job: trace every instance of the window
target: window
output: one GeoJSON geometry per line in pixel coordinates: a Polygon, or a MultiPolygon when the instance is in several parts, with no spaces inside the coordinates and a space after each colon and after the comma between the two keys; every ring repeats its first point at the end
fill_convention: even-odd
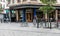
{"type": "Polygon", "coordinates": [[[14,3],[14,0],[12,0],[12,3],[14,3]]]}
{"type": "Polygon", "coordinates": [[[12,17],[15,17],[15,12],[16,11],[12,10],[12,17]]]}
{"type": "Polygon", "coordinates": [[[32,9],[26,9],[26,12],[32,12],[32,9]]]}
{"type": "Polygon", "coordinates": [[[18,3],[22,1],[21,0],[17,0],[18,3]]]}
{"type": "Polygon", "coordinates": [[[3,8],[5,8],[5,4],[4,3],[3,8]]]}
{"type": "Polygon", "coordinates": [[[6,6],[8,6],[11,2],[11,0],[6,1],[8,2],[6,6]]]}
{"type": "Polygon", "coordinates": [[[18,11],[19,21],[22,22],[23,18],[23,11],[21,10],[18,11]]]}
{"type": "Polygon", "coordinates": [[[24,0],[22,1],[26,1],[28,0],[24,0]]]}
{"type": "Polygon", "coordinates": [[[5,2],[5,0],[2,1],[5,2]]]}
{"type": "Polygon", "coordinates": [[[21,10],[19,11],[20,17],[23,17],[23,11],[21,10]]]}
{"type": "Polygon", "coordinates": [[[0,4],[0,9],[2,9],[2,4],[0,4]]]}
{"type": "Polygon", "coordinates": [[[8,4],[10,4],[10,0],[8,0],[8,4]]]}

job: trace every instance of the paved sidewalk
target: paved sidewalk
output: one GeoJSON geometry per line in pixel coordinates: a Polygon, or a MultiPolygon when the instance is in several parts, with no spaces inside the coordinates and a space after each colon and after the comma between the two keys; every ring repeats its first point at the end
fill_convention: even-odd
{"type": "Polygon", "coordinates": [[[0,36],[60,36],[60,30],[58,29],[51,29],[41,28],[29,27],[20,27],[20,23],[0,23],[0,36]]]}

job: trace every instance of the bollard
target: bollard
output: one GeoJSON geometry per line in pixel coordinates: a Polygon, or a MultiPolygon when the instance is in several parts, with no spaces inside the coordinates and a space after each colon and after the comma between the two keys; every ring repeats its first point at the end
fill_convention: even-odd
{"type": "Polygon", "coordinates": [[[51,24],[52,18],[50,18],[50,30],[52,28],[51,24]]]}
{"type": "Polygon", "coordinates": [[[58,22],[59,21],[55,21],[57,22],[57,26],[56,24],[57,28],[59,27],[58,22]]]}
{"type": "Polygon", "coordinates": [[[39,23],[37,23],[37,28],[39,28],[39,23]]]}
{"type": "Polygon", "coordinates": [[[52,28],[51,25],[51,20],[50,23],[50,30],[52,28]]]}
{"type": "Polygon", "coordinates": [[[47,25],[46,26],[47,23],[46,18],[44,22],[45,22],[45,29],[47,25]]]}
{"type": "Polygon", "coordinates": [[[37,21],[37,28],[39,28],[39,19],[37,19],[36,23],[37,21]]]}
{"type": "Polygon", "coordinates": [[[46,26],[46,20],[45,22],[45,28],[46,26]]]}

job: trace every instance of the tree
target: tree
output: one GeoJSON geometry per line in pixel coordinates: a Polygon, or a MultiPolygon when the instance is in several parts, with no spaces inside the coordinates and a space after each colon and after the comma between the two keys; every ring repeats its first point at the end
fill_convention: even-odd
{"type": "MultiPolygon", "coordinates": [[[[47,14],[49,17],[49,13],[55,9],[55,7],[53,7],[53,4],[56,3],[56,0],[39,0],[44,4],[46,5],[40,7],[39,10],[43,11],[43,12],[45,16],[46,22],[47,20],[47,14]]],[[[48,20],[49,22],[49,19],[48,20]]],[[[46,25],[46,24],[45,23],[45,25],[46,25]]]]}

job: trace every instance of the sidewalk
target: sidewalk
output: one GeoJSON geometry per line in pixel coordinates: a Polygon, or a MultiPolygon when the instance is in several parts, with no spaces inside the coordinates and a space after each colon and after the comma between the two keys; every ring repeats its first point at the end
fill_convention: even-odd
{"type": "Polygon", "coordinates": [[[52,29],[42,28],[30,27],[20,27],[20,23],[0,23],[0,36],[60,36],[60,30],[58,29],[52,29]]]}

